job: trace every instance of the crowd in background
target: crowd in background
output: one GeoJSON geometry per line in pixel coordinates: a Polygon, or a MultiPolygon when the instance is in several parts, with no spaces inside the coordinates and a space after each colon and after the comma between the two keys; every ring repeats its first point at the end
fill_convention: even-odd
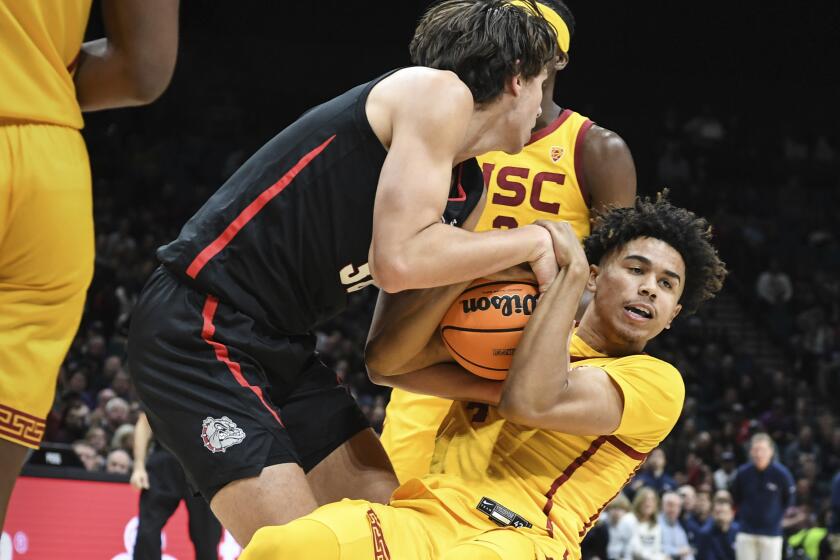
{"type": "MultiPolygon", "coordinates": [[[[778,122],[772,134],[717,115],[708,106],[693,112],[666,110],[648,150],[634,150],[643,195],[667,185],[675,202],[711,219],[720,251],[731,272],[724,292],[755,330],[774,347],[776,360],[763,360],[741,344],[737,331],[723,320],[724,305],[714,301],[696,316],[680,318],[648,351],[674,364],[685,377],[687,395],[683,415],[673,432],[626,492],[633,505],[619,499],[603,514],[613,548],[613,526],[634,517],[641,541],[647,522],[663,524],[662,537],[678,539],[666,556],[711,558],[696,538],[712,524],[727,532],[738,504],[731,486],[739,465],[748,464],[748,444],[755,433],[766,432],[776,444],[776,458],[790,473],[795,491],[784,513],[786,534],[826,524],[833,476],[840,471],[840,329],[840,224],[837,220],[838,145],[821,133],[807,134],[778,122]],[[691,517],[697,521],[686,548],[669,523],[691,517]]],[[[236,104],[221,99],[207,114],[206,128],[199,132],[186,129],[159,138],[150,122],[148,137],[124,131],[131,116],[85,131],[93,167],[96,228],[96,271],[81,328],[61,369],[56,403],[48,419],[45,441],[71,445],[87,470],[127,474],[131,471],[133,428],[140,407],[128,376],[125,347],[132,306],[147,276],[156,268],[154,249],[174,238],[183,223],[262,140],[233,125],[242,115],[236,104]],[[223,142],[215,141],[215,130],[237,131],[223,142]],[[219,147],[238,143],[242,148],[230,153],[219,147]]],[[[320,355],[352,391],[374,426],[380,429],[389,392],[368,382],[361,354],[376,294],[373,288],[353,295],[349,311],[318,329],[320,355]]],[[[607,557],[652,560],[660,557],[625,551],[620,554],[607,552],[607,557]]]]}

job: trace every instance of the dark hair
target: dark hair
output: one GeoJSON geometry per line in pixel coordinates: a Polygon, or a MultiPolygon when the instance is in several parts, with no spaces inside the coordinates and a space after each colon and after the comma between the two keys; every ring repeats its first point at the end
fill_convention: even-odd
{"type": "Polygon", "coordinates": [[[558,14],[567,26],[570,38],[574,36],[576,27],[576,20],[570,8],[561,0],[537,0],[538,4],[542,4],[550,8],[558,14]]]}
{"type": "Polygon", "coordinates": [[[721,290],[727,271],[711,242],[712,235],[710,226],[706,220],[685,209],[674,206],[667,199],[667,189],[652,201],[649,197],[637,198],[632,208],[612,208],[596,219],[597,228],[584,242],[585,253],[590,263],[597,264],[608,254],[631,241],[641,237],[649,237],[661,240],[673,247],[682,257],[686,266],[686,277],[681,302],[686,313],[694,313],[701,302],[712,298],[721,290]]]}
{"type": "Polygon", "coordinates": [[[490,102],[500,95],[508,78],[520,73],[526,80],[537,76],[555,55],[557,41],[554,29],[542,16],[533,0],[526,0],[533,5],[531,9],[510,4],[508,0],[445,0],[432,6],[424,15],[418,25],[410,45],[411,60],[415,64],[454,72],[469,87],[475,103],[490,102]]]}

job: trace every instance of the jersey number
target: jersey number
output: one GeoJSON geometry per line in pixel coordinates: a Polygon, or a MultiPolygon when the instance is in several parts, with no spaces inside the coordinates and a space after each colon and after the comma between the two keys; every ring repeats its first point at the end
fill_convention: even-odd
{"type": "MultiPolygon", "coordinates": [[[[494,193],[490,202],[494,205],[516,207],[522,205],[526,200],[527,191],[525,183],[514,179],[528,180],[530,175],[531,169],[513,166],[506,166],[499,169],[496,181],[499,187],[504,193],[498,192],[494,193]]],[[[561,205],[556,202],[547,202],[541,199],[543,185],[548,182],[563,185],[565,181],[565,174],[547,172],[540,172],[533,176],[528,202],[531,208],[536,211],[550,214],[559,215],[561,205]]],[[[492,225],[493,229],[510,229],[518,227],[518,222],[513,216],[499,215],[494,218],[492,225]]],[[[490,178],[496,165],[488,162],[483,164],[482,168],[485,184],[490,186],[490,178]]]]}
{"type": "Polygon", "coordinates": [[[347,293],[355,292],[373,284],[374,281],[371,275],[368,263],[365,263],[357,268],[353,264],[349,264],[343,267],[339,272],[341,283],[346,286],[347,293]]]}

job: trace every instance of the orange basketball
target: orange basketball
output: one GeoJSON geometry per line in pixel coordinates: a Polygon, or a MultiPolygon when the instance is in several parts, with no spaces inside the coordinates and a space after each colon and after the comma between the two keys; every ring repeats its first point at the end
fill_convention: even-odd
{"type": "Polygon", "coordinates": [[[505,379],[523,330],[535,308],[538,296],[538,285],[531,281],[498,281],[480,279],[473,282],[452,305],[440,323],[441,338],[452,356],[460,365],[477,376],[495,380],[505,379]]]}

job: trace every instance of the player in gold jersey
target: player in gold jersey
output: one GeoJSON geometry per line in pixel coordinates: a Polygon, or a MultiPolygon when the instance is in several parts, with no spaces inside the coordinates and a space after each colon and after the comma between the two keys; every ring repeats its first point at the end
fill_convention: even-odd
{"type": "Polygon", "coordinates": [[[476,378],[451,361],[439,363],[441,343],[434,329],[443,312],[408,306],[379,308],[374,324],[385,322],[400,331],[396,336],[369,341],[370,356],[397,351],[390,345],[432,340],[415,359],[418,370],[394,377],[373,376],[395,386],[411,378],[410,387],[457,399],[439,430],[431,472],[396,489],[388,506],[353,499],[331,504],[286,525],[259,530],[240,558],[246,560],[278,558],[349,559],[578,559],[579,544],[600,513],[632,477],[647,455],[667,436],[681,413],[685,389],[679,372],[672,365],[643,353],[646,344],[668,326],[683,309],[690,313],[720,290],[726,271],[710,241],[708,222],[660,198],[609,212],[600,228],[585,241],[585,253],[568,223],[540,222],[551,232],[561,272],[542,297],[523,334],[505,382],[476,378]],[[576,330],[572,324],[584,289],[594,295],[576,330]],[[427,330],[410,327],[420,322],[427,330]]]}
{"type": "Polygon", "coordinates": [[[79,324],[86,291],[93,272],[93,233],[90,174],[86,148],[81,135],[82,111],[146,104],[160,95],[168,83],[174,68],[177,45],[178,0],[103,0],[102,7],[107,37],[82,44],[92,0],[6,0],[0,3],[0,188],[0,529],[3,523],[12,487],[29,448],[38,448],[43,435],[46,416],[52,404],[58,370],[79,324]]]}
{"type": "MultiPolygon", "coordinates": [[[[627,206],[633,203],[636,192],[636,174],[630,151],[622,139],[613,132],[593,124],[591,120],[569,109],[560,108],[553,97],[557,75],[569,62],[570,39],[574,31],[574,18],[566,5],[560,0],[539,0],[538,5],[547,19],[557,29],[558,49],[544,87],[541,115],[528,143],[520,153],[491,152],[479,157],[487,185],[486,205],[476,227],[478,231],[513,228],[530,224],[540,219],[567,221],[581,240],[590,233],[590,211],[600,211],[611,206],[627,206]]],[[[391,394],[381,439],[401,483],[428,473],[435,435],[452,402],[445,399],[394,389],[391,394]]]]}

